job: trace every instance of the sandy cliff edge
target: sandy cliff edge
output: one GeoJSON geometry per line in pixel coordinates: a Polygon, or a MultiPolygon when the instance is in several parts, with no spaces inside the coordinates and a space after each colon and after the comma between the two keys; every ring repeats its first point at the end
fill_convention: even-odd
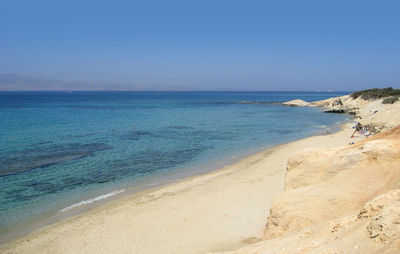
{"type": "Polygon", "coordinates": [[[240,249],[225,253],[363,253],[400,253],[400,112],[400,104],[382,104],[382,100],[368,101],[360,99],[353,100],[349,95],[308,104],[305,106],[323,107],[329,110],[344,110],[348,112],[354,112],[357,121],[364,125],[383,125],[382,133],[362,139],[352,145],[343,146],[326,149],[308,148],[300,151],[289,159],[285,179],[285,191],[279,195],[272,203],[264,234],[264,240],[240,249]]]}

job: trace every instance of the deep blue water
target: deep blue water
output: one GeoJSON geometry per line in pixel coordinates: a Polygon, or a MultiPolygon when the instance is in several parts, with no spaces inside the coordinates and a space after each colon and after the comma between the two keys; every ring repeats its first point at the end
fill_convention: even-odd
{"type": "Polygon", "coordinates": [[[0,235],[5,234],[20,225],[56,214],[83,200],[89,200],[116,190],[123,190],[140,184],[144,181],[156,184],[163,175],[190,175],[190,171],[198,173],[224,161],[274,145],[305,137],[319,132],[324,134],[328,127],[344,121],[346,116],[321,113],[321,109],[282,106],[271,104],[299,98],[308,101],[313,101],[341,95],[346,93],[289,92],[0,92],[0,235]],[[258,104],[243,104],[239,101],[265,102],[258,104]]]}

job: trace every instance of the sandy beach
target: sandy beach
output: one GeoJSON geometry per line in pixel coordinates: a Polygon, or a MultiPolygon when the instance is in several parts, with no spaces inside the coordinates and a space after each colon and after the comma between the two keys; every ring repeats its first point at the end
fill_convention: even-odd
{"type": "Polygon", "coordinates": [[[271,202],[284,188],[284,177],[288,158],[299,150],[308,147],[318,147],[325,148],[348,144],[351,130],[347,125],[342,131],[329,135],[311,137],[275,147],[250,156],[236,163],[203,175],[193,177],[162,187],[112,201],[95,209],[38,230],[22,238],[6,244],[2,248],[2,252],[9,253],[148,253],[201,253],[234,249],[255,241],[261,238],[271,202]]]}
{"type": "Polygon", "coordinates": [[[400,1],[69,1],[1,1],[0,25],[0,254],[400,254],[400,32],[400,1]]]}
{"type": "MultiPolygon", "coordinates": [[[[298,253],[299,248],[308,253],[317,247],[324,247],[339,237],[331,235],[326,244],[319,246],[314,240],[324,237],[317,233],[328,227],[331,234],[342,228],[353,227],[354,236],[344,244],[339,241],[335,248],[352,249],[360,234],[364,237],[363,248],[369,250],[373,243],[366,230],[368,219],[359,220],[342,217],[353,214],[364,206],[365,202],[383,194],[376,202],[387,202],[363,218],[369,218],[385,206],[390,205],[398,193],[385,192],[396,188],[399,174],[390,168],[398,168],[398,127],[370,138],[360,135],[352,138],[354,123],[347,123],[337,133],[307,138],[274,147],[250,156],[224,168],[111,201],[92,210],[37,230],[24,237],[5,244],[0,249],[2,253],[190,253],[223,252],[239,249],[238,253],[298,253]],[[309,243],[302,244],[309,238],[309,243]]],[[[396,112],[400,104],[384,105],[378,102],[367,103],[344,96],[340,98],[347,110],[357,108],[356,117],[363,123],[386,123],[389,130],[398,124],[398,115],[388,121],[391,112],[396,112]]],[[[336,105],[337,97],[310,105],[328,107],[327,103],[336,105]]],[[[364,214],[371,210],[367,204],[359,214],[364,214]]],[[[397,234],[397,229],[389,229],[390,237],[397,234]]],[[[374,245],[377,251],[381,245],[374,245]]]]}

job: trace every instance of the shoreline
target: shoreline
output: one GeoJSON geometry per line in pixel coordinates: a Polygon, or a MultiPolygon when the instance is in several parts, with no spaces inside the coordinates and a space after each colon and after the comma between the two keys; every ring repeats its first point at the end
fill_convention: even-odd
{"type": "MultiPolygon", "coordinates": [[[[301,148],[309,146],[315,147],[315,145],[325,147],[330,147],[340,145],[344,145],[348,143],[348,130],[349,122],[342,125],[342,129],[336,133],[319,136],[313,136],[270,147],[260,152],[239,159],[232,164],[226,165],[221,168],[181,179],[134,193],[126,193],[107,199],[102,203],[83,212],[35,229],[24,236],[15,238],[0,245],[0,249],[7,250],[22,251],[23,246],[30,248],[26,244],[27,241],[31,242],[39,236],[45,236],[48,232],[62,228],[68,232],[69,224],[99,216],[96,214],[103,214],[122,206],[128,209],[132,209],[136,204],[163,203],[163,200],[178,196],[179,201],[189,201],[184,197],[186,193],[195,192],[199,189],[203,189],[216,188],[215,184],[219,182],[229,183],[227,179],[234,180],[234,183],[239,183],[243,181],[243,177],[253,180],[256,178],[269,178],[269,184],[272,184],[268,190],[257,194],[257,199],[263,198],[264,202],[257,212],[257,224],[253,221],[251,229],[245,230],[239,230],[247,232],[236,232],[236,236],[229,236],[230,241],[223,240],[219,237],[205,249],[197,249],[202,252],[205,251],[226,250],[239,247],[249,242],[256,241],[261,235],[272,199],[282,192],[287,159],[296,151],[295,147],[300,146],[301,148]],[[278,169],[270,170],[275,166],[267,165],[270,172],[264,172],[260,171],[260,167],[263,161],[268,164],[272,162],[279,164],[278,169]],[[246,171],[253,171],[252,176],[247,172],[243,172],[243,167],[247,167],[246,171]],[[314,144],[316,140],[318,144],[314,144]]],[[[219,192],[223,193],[227,196],[233,196],[232,191],[229,191],[217,188],[219,192]]],[[[202,204],[213,203],[213,201],[204,200],[202,204]]],[[[247,191],[255,188],[251,186],[246,186],[247,191]]],[[[40,248],[41,252],[45,252],[50,250],[40,248]]],[[[233,190],[238,189],[239,186],[232,186],[233,190]]],[[[208,193],[208,198],[213,197],[212,193],[208,193]]],[[[243,197],[241,201],[246,201],[247,197],[243,197]]],[[[246,207],[246,204],[240,203],[240,206],[246,207]]],[[[190,247],[196,254],[196,248],[190,247]]],[[[174,249],[174,253],[179,252],[179,249],[174,249]]],[[[107,221],[107,216],[101,218],[107,221]]],[[[221,230],[227,226],[220,226],[221,230]]],[[[93,248],[89,252],[96,252],[93,248]]],[[[202,244],[207,246],[203,239],[202,244]]],[[[248,217],[248,210],[245,217],[248,217]]],[[[187,242],[191,242],[188,238],[187,242]]],[[[215,214],[210,216],[215,217],[215,214]]],[[[234,204],[227,204],[231,206],[234,204]]]]}
{"type": "Polygon", "coordinates": [[[23,238],[43,229],[89,212],[100,207],[106,206],[110,203],[129,198],[133,198],[137,196],[144,195],[148,192],[156,191],[167,186],[178,184],[182,182],[188,181],[193,178],[204,176],[215,172],[224,170],[248,158],[291,143],[316,136],[331,135],[336,133],[342,130],[344,125],[351,123],[351,118],[338,122],[315,131],[309,136],[295,139],[287,142],[249,149],[231,156],[227,156],[207,163],[204,162],[199,166],[184,167],[191,170],[184,170],[180,169],[176,171],[166,172],[156,174],[154,180],[152,176],[145,178],[135,186],[122,186],[108,189],[104,192],[96,196],[83,198],[83,199],[70,205],[66,205],[55,212],[49,212],[47,217],[40,217],[32,222],[17,226],[7,232],[0,237],[0,249],[4,246],[21,238],[23,238]],[[96,201],[80,206],[75,206],[79,203],[84,203],[90,200],[96,201]],[[109,196],[103,199],[95,200],[102,196],[109,196]]]}

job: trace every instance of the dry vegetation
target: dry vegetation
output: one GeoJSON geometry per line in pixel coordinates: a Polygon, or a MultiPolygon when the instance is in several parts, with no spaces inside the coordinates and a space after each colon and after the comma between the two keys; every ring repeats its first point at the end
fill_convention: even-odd
{"type": "Polygon", "coordinates": [[[377,88],[359,91],[353,92],[350,96],[354,99],[360,97],[365,100],[372,100],[382,98],[386,98],[381,102],[384,104],[392,104],[396,102],[399,99],[400,95],[400,89],[393,89],[392,87],[388,87],[388,88],[379,89],[377,88]]]}

